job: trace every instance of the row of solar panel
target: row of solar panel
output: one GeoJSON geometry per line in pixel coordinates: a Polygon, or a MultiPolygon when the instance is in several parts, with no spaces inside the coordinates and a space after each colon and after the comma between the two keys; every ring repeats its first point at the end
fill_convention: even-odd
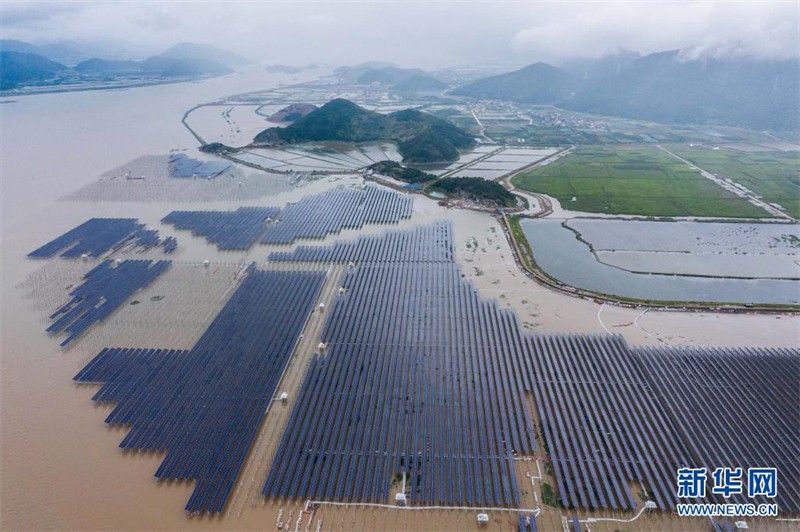
{"type": "MultiPolygon", "coordinates": [[[[488,349],[486,367],[503,361],[503,351],[510,351],[510,371],[503,375],[504,383],[523,382],[511,395],[534,394],[562,501],[568,507],[630,509],[637,505],[631,486],[636,485],[661,508],[675,508],[675,471],[684,466],[778,465],[787,488],[779,503],[787,511],[798,511],[800,419],[795,386],[800,380],[800,350],[685,350],[686,362],[673,360],[682,350],[669,350],[670,354],[631,350],[620,336],[565,336],[521,335],[515,319],[491,314],[483,317],[469,316],[463,323],[479,334],[505,319],[511,337],[488,349]],[[693,412],[699,403],[704,415],[693,412]]],[[[429,281],[441,274],[438,264],[404,265],[401,272],[369,261],[407,256],[403,242],[415,241],[410,231],[322,247],[303,247],[290,254],[272,254],[272,260],[353,261],[357,265],[346,278],[346,292],[331,313],[322,335],[330,344],[329,354],[314,361],[307,377],[310,388],[301,395],[264,490],[267,495],[380,499],[392,474],[406,469],[422,486],[410,496],[424,501],[447,500],[452,492],[438,482],[443,477],[456,483],[457,501],[470,504],[470,482],[441,464],[458,454],[439,446],[459,420],[452,396],[436,394],[441,383],[448,383],[444,369],[452,357],[469,356],[470,343],[462,339],[462,293],[454,284],[444,293],[445,311],[437,311],[439,292],[429,281]],[[411,431],[413,438],[395,436],[391,441],[363,439],[359,428],[374,411],[377,419],[389,419],[390,430],[411,431]],[[411,412],[445,411],[443,425],[428,426],[428,417],[407,419],[404,397],[421,397],[409,406],[411,412]],[[313,428],[320,419],[344,419],[343,434],[321,435],[313,428]],[[354,390],[334,388],[330,393],[347,400],[324,400],[319,390],[338,382],[346,378],[354,390]],[[411,388],[406,373],[424,376],[425,388],[411,388]],[[368,472],[364,484],[352,484],[351,475],[354,470],[368,472]],[[398,388],[398,392],[377,402],[385,388],[398,388]],[[298,467],[307,473],[296,479],[287,476],[298,467]],[[370,370],[391,382],[372,382],[370,370]],[[431,316],[441,316],[442,322],[431,325],[431,316]],[[423,434],[424,448],[415,447],[423,434]],[[448,354],[438,360],[442,348],[448,354]]],[[[530,429],[513,402],[505,404],[494,417],[503,423],[490,433],[502,433],[504,442],[530,429]]],[[[436,251],[431,260],[439,259],[441,249],[453,249],[451,244],[421,248],[436,251]]],[[[471,423],[472,430],[483,430],[479,423],[471,423]]]]}
{"type": "Polygon", "coordinates": [[[161,220],[165,223],[174,224],[177,229],[191,229],[195,235],[204,236],[221,249],[247,249],[260,238],[262,243],[277,244],[290,244],[299,238],[321,238],[346,228],[358,228],[367,223],[395,223],[401,219],[410,217],[413,199],[393,191],[369,184],[363,189],[336,189],[303,198],[300,202],[288,205],[283,211],[276,207],[242,207],[235,211],[173,211],[161,220]]]}
{"type": "Polygon", "coordinates": [[[515,453],[529,454],[535,448],[531,417],[525,403],[519,352],[522,336],[513,314],[499,309],[495,300],[482,301],[472,285],[462,279],[460,267],[453,263],[415,263],[395,264],[365,263],[347,271],[343,284],[346,291],[335,303],[322,335],[329,353],[313,360],[264,489],[265,495],[276,496],[386,501],[392,477],[403,471],[411,479],[408,500],[427,503],[514,506],[520,501],[513,459],[515,453]]]}
{"type": "Polygon", "coordinates": [[[126,449],[166,450],[166,455],[155,476],[166,479],[196,479],[197,484],[186,507],[187,511],[219,512],[223,509],[275,391],[280,377],[314,303],[325,276],[325,272],[261,271],[251,268],[244,281],[193,348],[188,351],[104,349],[74,379],[81,382],[105,382],[94,399],[118,403],[105,422],[132,426],[120,445],[126,449]]]}
{"type": "Polygon", "coordinates": [[[740,467],[746,472],[748,468],[777,467],[780,477],[780,488],[774,500],[763,497],[749,498],[746,489],[743,494],[732,494],[727,502],[778,503],[783,511],[800,512],[800,401],[798,397],[800,378],[800,357],[797,350],[780,349],[720,348],[705,348],[701,349],[674,347],[670,348],[639,348],[632,351],[655,394],[658,403],[665,406],[670,415],[676,440],[686,442],[694,467],[705,467],[712,471],[719,467],[740,467]]]}
{"type": "Polygon", "coordinates": [[[230,167],[232,163],[228,161],[203,161],[192,158],[180,153],[174,153],[169,157],[168,168],[168,173],[170,177],[177,178],[205,177],[207,178],[214,177],[230,167]]]}
{"type": "Polygon", "coordinates": [[[413,204],[413,198],[369,183],[364,189],[347,188],[330,190],[316,195],[305,197],[297,203],[290,204],[282,210],[276,223],[269,227],[261,239],[262,244],[290,244],[300,238],[323,238],[329,234],[339,232],[343,229],[359,228],[368,223],[394,223],[405,218],[410,218],[413,204]]]}
{"type": "MultiPolygon", "coordinates": [[[[800,375],[800,350],[631,350],[619,336],[525,335],[512,312],[500,311],[495,300],[482,300],[454,262],[451,224],[438,224],[325,247],[301,248],[284,259],[354,262],[322,333],[328,353],[313,358],[264,487],[264,493],[271,496],[387,501],[390,482],[397,473],[406,473],[409,501],[514,506],[520,499],[512,456],[534,451],[534,434],[542,431],[563,505],[572,507],[626,509],[636,506],[632,483],[662,508],[675,507],[675,471],[679,466],[779,466],[782,474],[779,503],[784,511],[798,511],[800,406],[792,401],[800,375]],[[541,426],[535,426],[524,399],[530,394],[535,398],[541,426]]],[[[108,422],[134,424],[123,447],[169,449],[157,476],[168,478],[197,478],[199,483],[186,509],[218,511],[223,507],[265,408],[260,392],[272,394],[285,360],[274,361],[270,346],[287,345],[287,358],[316,295],[299,296],[305,284],[316,294],[324,274],[293,272],[308,277],[275,279],[260,288],[249,285],[249,276],[193,350],[173,353],[155,370],[157,355],[115,356],[79,377],[86,381],[109,380],[96,399],[120,401],[108,422]],[[295,327],[284,325],[279,315],[294,312],[295,327]]],[[[250,276],[284,273],[255,271],[250,276]]]]}
{"type": "MultiPolygon", "coordinates": [[[[786,512],[800,510],[800,432],[798,404],[790,402],[800,378],[800,350],[745,349],[694,349],[672,348],[631,350],[619,336],[530,336],[527,343],[530,378],[563,503],[574,507],[628,509],[636,506],[630,485],[640,484],[643,496],[651,497],[661,509],[676,508],[676,470],[682,467],[754,467],[779,467],[785,487],[777,501],[786,512]]],[[[743,496],[733,495],[728,502],[751,502],[743,496]]]]}
{"type": "Polygon", "coordinates": [[[68,336],[60,345],[64,347],[73,341],[95,323],[107,317],[135,292],[149,285],[170,266],[171,262],[164,260],[156,262],[145,260],[127,260],[117,264],[110,260],[105,260],[84,276],[84,282],[70,292],[71,299],[50,316],[50,320],[55,320],[46,330],[51,333],[67,332],[68,336]]]}
{"type": "Polygon", "coordinates": [[[419,226],[409,230],[388,231],[380,235],[367,235],[351,241],[336,241],[332,246],[299,246],[292,252],[274,252],[269,255],[269,260],[276,261],[339,262],[352,262],[357,263],[368,262],[391,263],[424,262],[441,262],[450,263],[455,261],[451,223],[439,221],[429,225],[419,226]]]}
{"type": "Polygon", "coordinates": [[[173,224],[178,229],[192,229],[192,234],[206,237],[208,241],[217,245],[219,249],[248,249],[259,237],[267,227],[268,222],[278,214],[280,210],[274,207],[241,207],[235,211],[173,211],[161,220],[165,224],[173,224]]]}
{"type": "MultiPolygon", "coordinates": [[[[118,218],[93,218],[28,254],[32,258],[45,258],[50,257],[62,251],[61,256],[67,258],[79,257],[85,254],[92,257],[97,257],[111,250],[116,251],[126,247],[136,250],[144,250],[166,243],[159,240],[158,231],[148,229],[135,218],[128,219],[118,218]]],[[[173,238],[168,251],[165,244],[165,252],[172,252],[177,241],[173,238]]]]}
{"type": "MultiPolygon", "coordinates": [[[[320,238],[346,228],[357,228],[366,223],[392,223],[411,216],[413,198],[373,185],[369,185],[363,189],[337,189],[307,197],[295,204],[288,205],[282,212],[276,207],[242,207],[234,211],[173,211],[162,219],[163,223],[174,224],[177,229],[191,229],[194,235],[204,236],[221,249],[247,250],[260,237],[264,243],[290,244],[298,238],[320,238]],[[268,223],[274,218],[278,219],[273,225],[268,223]]],[[[50,257],[61,251],[63,257],[73,258],[85,255],[97,257],[107,252],[129,247],[133,250],[143,250],[162,245],[165,253],[172,253],[177,247],[177,240],[171,236],[161,242],[157,231],[148,229],[135,219],[93,218],[30,253],[28,257],[41,258],[50,257]]],[[[185,161],[185,157],[175,160],[185,161]]]]}

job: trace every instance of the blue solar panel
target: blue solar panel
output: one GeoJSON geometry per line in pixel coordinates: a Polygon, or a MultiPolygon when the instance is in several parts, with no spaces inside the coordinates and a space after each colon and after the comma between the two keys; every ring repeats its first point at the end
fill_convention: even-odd
{"type": "Polygon", "coordinates": [[[93,218],[80,225],[32,252],[28,256],[34,258],[48,258],[65,249],[60,256],[68,258],[79,257],[84,254],[95,258],[110,250],[118,250],[125,248],[138,251],[147,249],[161,244],[157,230],[149,230],[134,218],[129,219],[113,218],[93,218]]]}
{"type": "Polygon", "coordinates": [[[162,219],[162,223],[174,224],[177,229],[191,229],[194,235],[205,236],[211,243],[215,243],[219,249],[236,249],[241,250],[249,248],[258,238],[266,228],[270,218],[274,218],[279,212],[279,208],[269,207],[241,207],[235,211],[173,211],[162,219]]]}
{"type": "Polygon", "coordinates": [[[540,432],[547,446],[560,501],[565,507],[627,510],[637,506],[631,486],[641,486],[642,496],[663,509],[675,509],[675,474],[679,467],[779,467],[784,489],[776,501],[784,512],[800,510],[800,404],[795,400],[800,374],[800,349],[630,348],[619,335],[524,335],[513,313],[499,310],[496,300],[482,300],[454,262],[451,225],[442,222],[408,231],[394,231],[327,246],[302,246],[290,253],[272,253],[270,261],[352,262],[322,333],[328,353],[314,357],[264,487],[264,495],[386,502],[391,478],[403,471],[409,481],[408,501],[481,506],[517,504],[519,488],[509,456],[533,450],[533,433],[540,432]],[[541,425],[534,426],[522,397],[533,394],[541,425]]]}
{"type": "MultiPolygon", "coordinates": [[[[535,443],[521,380],[513,376],[521,374],[520,357],[515,357],[508,345],[519,332],[514,315],[479,297],[472,284],[462,279],[460,268],[453,261],[452,226],[448,223],[439,223],[409,231],[395,231],[380,237],[364,237],[350,244],[318,248],[315,260],[355,261],[342,282],[346,292],[336,300],[322,334],[328,354],[314,357],[263,491],[271,496],[387,501],[392,477],[406,473],[409,502],[514,506],[520,501],[513,458],[516,453],[532,453],[535,443]]],[[[301,260],[306,260],[305,250],[298,250],[301,260]]]]}
{"type": "Polygon", "coordinates": [[[104,349],[74,379],[80,382],[105,383],[94,399],[118,403],[105,422],[132,427],[120,445],[125,449],[142,449],[166,451],[166,455],[155,476],[162,479],[196,479],[197,484],[186,506],[188,512],[220,512],[224,507],[288,361],[325,277],[324,272],[286,271],[260,271],[251,267],[246,278],[194,347],[190,351],[126,349],[104,349]]]}
{"type": "Polygon", "coordinates": [[[127,260],[115,265],[111,260],[106,260],[86,274],[83,283],[70,292],[71,299],[49,318],[55,320],[47,329],[48,332],[54,333],[65,331],[70,335],[61,343],[62,347],[69,344],[95,323],[107,317],[136,291],[147,286],[170,266],[170,261],[127,260]]]}
{"type": "Polygon", "coordinates": [[[402,219],[410,217],[413,205],[413,197],[401,194],[385,188],[370,184],[363,189],[352,188],[336,189],[312,196],[308,196],[296,203],[287,205],[281,212],[276,223],[268,228],[261,240],[264,244],[290,244],[300,238],[309,238],[320,239],[332,233],[337,233],[344,229],[359,228],[368,223],[395,223],[402,219]]]}
{"type": "Polygon", "coordinates": [[[299,246],[292,252],[274,252],[269,255],[270,261],[341,262],[368,262],[391,263],[420,262],[440,262],[453,263],[455,255],[452,240],[452,225],[446,222],[437,222],[429,225],[420,226],[410,230],[401,230],[389,231],[382,235],[373,235],[361,236],[356,240],[335,242],[332,246],[299,246]]]}

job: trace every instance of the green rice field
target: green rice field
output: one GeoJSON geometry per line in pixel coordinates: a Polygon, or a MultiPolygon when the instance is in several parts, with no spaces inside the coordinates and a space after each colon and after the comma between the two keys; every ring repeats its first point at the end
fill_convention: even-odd
{"type": "Polygon", "coordinates": [[[782,206],[788,214],[796,218],[800,217],[800,152],[741,152],[724,149],[713,150],[707,147],[691,147],[687,145],[678,145],[668,148],[673,152],[707,171],[724,176],[746,187],[762,197],[765,201],[782,206]]]}
{"type": "Polygon", "coordinates": [[[573,153],[550,164],[521,174],[513,178],[514,185],[524,190],[546,194],[559,200],[565,209],[593,213],[624,214],[650,216],[684,216],[761,218],[770,217],[769,213],[717,185],[694,170],[656,147],[645,146],[627,147],[593,147],[578,147],[573,153]]]}

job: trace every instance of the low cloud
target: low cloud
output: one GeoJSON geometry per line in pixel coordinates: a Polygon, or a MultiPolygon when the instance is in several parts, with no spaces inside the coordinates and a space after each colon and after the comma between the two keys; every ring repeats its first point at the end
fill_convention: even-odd
{"type": "Polygon", "coordinates": [[[625,48],[643,53],[674,49],[684,49],[687,56],[716,55],[735,55],[762,58],[782,58],[797,57],[800,38],[800,14],[797,3],[742,2],[738,3],[693,2],[643,3],[582,4],[578,11],[573,4],[559,14],[555,13],[541,22],[516,33],[511,41],[515,51],[551,60],[579,57],[601,57],[625,48]]]}
{"type": "Polygon", "coordinates": [[[228,48],[258,61],[289,64],[326,63],[337,66],[375,59],[424,68],[487,63],[521,65],[541,61],[556,63],[572,58],[600,57],[623,49],[647,53],[670,49],[686,49],[687,56],[737,54],[758,57],[797,57],[800,31],[798,3],[632,2],[399,2],[346,2],[328,1],[149,2],[31,3],[0,3],[0,21],[4,37],[32,41],[78,38],[94,41],[109,39],[129,41],[131,49],[156,51],[181,41],[202,42],[228,48]]]}
{"type": "Polygon", "coordinates": [[[52,19],[61,17],[66,14],[79,13],[85,7],[81,4],[73,3],[43,2],[27,3],[0,2],[0,27],[6,28],[15,28],[34,29],[38,27],[43,23],[52,19]]]}

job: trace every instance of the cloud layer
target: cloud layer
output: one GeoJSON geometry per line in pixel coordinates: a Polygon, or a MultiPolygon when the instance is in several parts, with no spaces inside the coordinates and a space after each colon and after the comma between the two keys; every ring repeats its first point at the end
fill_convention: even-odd
{"type": "Polygon", "coordinates": [[[623,49],[648,53],[665,49],[690,48],[696,53],[725,54],[732,53],[775,58],[797,57],[800,34],[800,4],[793,2],[772,3],[652,2],[567,3],[563,2],[506,3],[502,2],[288,2],[131,2],[64,3],[0,2],[0,29],[3,37],[36,42],[78,38],[98,41],[125,40],[137,50],[154,52],[181,41],[205,42],[237,51],[261,62],[299,64],[321,61],[335,66],[369,60],[381,60],[429,68],[460,64],[489,63],[525,64],[537,61],[558,62],[575,57],[597,57],[623,49]]]}

